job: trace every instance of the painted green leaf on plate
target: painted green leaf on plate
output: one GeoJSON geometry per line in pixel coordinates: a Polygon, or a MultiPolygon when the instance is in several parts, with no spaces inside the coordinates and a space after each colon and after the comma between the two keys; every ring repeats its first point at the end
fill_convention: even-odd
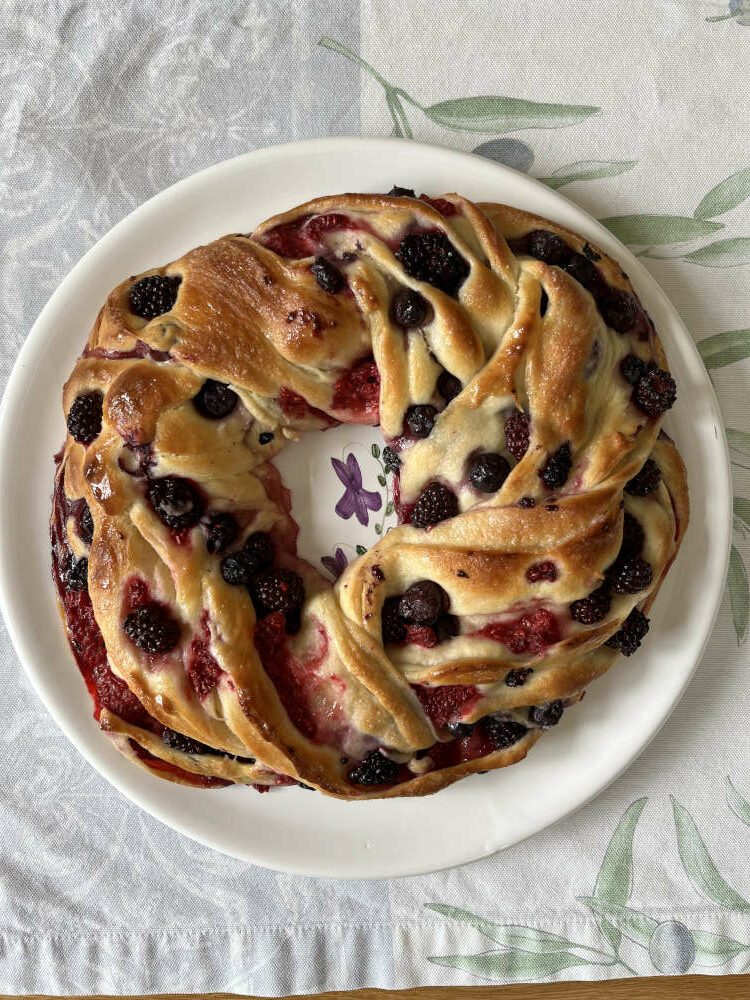
{"type": "Polygon", "coordinates": [[[358,544],[356,547],[356,551],[357,555],[362,555],[366,554],[367,550],[363,545],[358,544]]]}
{"type": "Polygon", "coordinates": [[[380,457],[380,448],[377,443],[373,443],[371,447],[371,453],[374,458],[377,459],[380,457]]]}
{"type": "Polygon", "coordinates": [[[394,503],[392,500],[387,503],[385,511],[385,517],[392,515],[394,512],[394,503]]]}
{"type": "Polygon", "coordinates": [[[750,263],[750,237],[736,237],[717,241],[684,255],[683,259],[702,266],[711,267],[728,267],[739,266],[750,263]]]}
{"type": "MultiPolygon", "coordinates": [[[[596,881],[593,896],[598,900],[617,905],[622,905],[628,902],[632,888],[633,842],[635,830],[647,800],[645,797],[633,802],[622,816],[611,838],[603,859],[596,881]]],[[[608,938],[615,949],[619,948],[621,932],[615,925],[603,918],[599,921],[601,931],[608,938]]]]}
{"type": "Polygon", "coordinates": [[[747,635],[750,612],[750,589],[746,570],[741,556],[736,547],[732,545],[730,555],[727,583],[729,590],[733,622],[738,645],[743,643],[747,635]]]}
{"type": "Polygon", "coordinates": [[[625,937],[647,947],[655,929],[658,925],[657,921],[640,912],[622,905],[607,902],[604,900],[582,896],[577,899],[597,915],[603,917],[620,931],[625,937]]]}
{"type": "Polygon", "coordinates": [[[750,469],[750,433],[732,428],[726,428],[726,435],[732,462],[737,465],[744,468],[750,469]]]}
{"type": "Polygon", "coordinates": [[[723,228],[723,224],[689,217],[666,215],[642,214],[609,217],[600,220],[616,237],[626,244],[655,246],[688,241],[707,236],[723,228]]]}
{"type": "Polygon", "coordinates": [[[522,982],[548,977],[571,967],[593,964],[585,959],[566,951],[549,954],[538,954],[517,950],[508,950],[471,955],[451,955],[430,957],[429,961],[438,965],[450,967],[468,972],[478,977],[491,980],[522,982]]]}
{"type": "Polygon", "coordinates": [[[750,804],[737,790],[729,778],[727,776],[726,787],[726,798],[727,804],[734,815],[747,825],[750,826],[750,804]]]}
{"type": "Polygon", "coordinates": [[[721,906],[744,912],[750,912],[750,904],[729,885],[717,869],[692,818],[686,809],[673,798],[673,810],[680,858],[685,871],[696,890],[721,906]]]}
{"type": "Polygon", "coordinates": [[[569,948],[578,947],[575,943],[556,934],[530,927],[504,924],[488,920],[467,910],[443,904],[427,904],[425,908],[474,928],[491,940],[505,946],[535,953],[550,953],[563,951],[569,948]]]}
{"type": "Polygon", "coordinates": [[[735,330],[725,331],[701,340],[697,346],[705,365],[709,369],[717,369],[750,357],[750,329],[735,330]]]}
{"type": "Polygon", "coordinates": [[[701,219],[709,219],[730,211],[750,196],[750,168],[746,168],[736,172],[719,183],[705,195],[695,211],[695,217],[701,219]]]}
{"type": "Polygon", "coordinates": [[[557,189],[572,182],[598,179],[615,176],[631,169],[636,165],[638,161],[580,161],[560,167],[549,176],[538,178],[551,188],[557,189]]]}
{"type": "Polygon", "coordinates": [[[599,107],[537,102],[509,97],[488,95],[467,97],[443,101],[422,108],[424,114],[437,124],[452,130],[491,134],[495,134],[528,128],[552,128],[574,125],[600,111],[599,107]]]}

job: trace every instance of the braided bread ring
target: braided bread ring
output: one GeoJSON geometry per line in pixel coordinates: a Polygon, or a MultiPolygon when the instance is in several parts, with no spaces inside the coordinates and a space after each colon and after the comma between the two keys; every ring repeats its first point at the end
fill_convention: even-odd
{"type": "Polygon", "coordinates": [[[95,702],[99,724],[132,760],[170,780],[199,785],[301,783],[338,798],[428,794],[470,773],[513,764],[619,655],[636,649],[648,624],[645,616],[680,545],[689,518],[685,467],[660,422],[675,393],[659,338],[618,264],[574,233],[517,209],[446,195],[438,199],[365,195],[320,198],[261,224],[250,236],[230,235],[120,285],[109,295],[63,393],[69,432],[59,459],[52,523],[54,574],[71,644],[95,702]],[[335,422],[379,423],[396,464],[398,526],[347,568],[333,587],[295,554],[297,528],[272,459],[288,440],[335,422]],[[228,555],[240,553],[247,538],[273,545],[273,569],[263,564],[247,586],[237,586],[210,531],[229,524],[228,555]]]}

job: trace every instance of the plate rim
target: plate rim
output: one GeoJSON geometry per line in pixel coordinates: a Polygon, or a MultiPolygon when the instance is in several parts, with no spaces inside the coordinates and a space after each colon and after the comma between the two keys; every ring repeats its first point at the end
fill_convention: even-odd
{"type": "Polygon", "coordinates": [[[62,279],[31,326],[9,375],[0,405],[0,606],[15,652],[38,697],[66,737],[95,770],[130,801],[172,829],[230,857],[281,872],[327,878],[361,878],[408,877],[446,870],[493,855],[548,829],[577,812],[602,793],[642,755],[670,717],[693,678],[711,636],[722,601],[732,542],[732,489],[731,466],[723,419],[711,378],[705,373],[706,402],[719,430],[715,447],[723,476],[714,484],[724,496],[725,518],[712,518],[711,529],[723,526],[723,560],[712,595],[712,606],[699,648],[695,648],[692,665],[660,719],[633,752],[587,794],[551,819],[507,842],[462,855],[443,864],[411,864],[402,869],[380,868],[371,862],[365,866],[360,859],[340,874],[331,863],[328,868],[306,865],[303,857],[297,865],[278,861],[250,850],[241,855],[191,828],[190,823],[166,814],[132,783],[121,778],[116,767],[110,766],[106,753],[98,754],[87,746],[64,720],[56,700],[45,681],[43,668],[37,666],[28,636],[23,634],[14,617],[10,559],[6,542],[8,514],[4,498],[12,457],[8,426],[23,400],[26,367],[38,352],[49,315],[54,315],[69,283],[93,258],[107,252],[111,244],[117,244],[122,232],[138,224],[156,202],[181,201],[210,176],[219,184],[223,172],[234,172],[245,165],[321,152],[345,152],[352,146],[371,147],[373,153],[393,147],[415,146],[455,160],[459,176],[462,162],[478,161],[496,172],[501,185],[503,177],[517,178],[571,209],[592,233],[604,243],[617,245],[617,258],[636,279],[640,295],[649,305],[656,301],[669,315],[679,336],[682,357],[705,371],[699,351],[676,307],[644,265],[595,218],[568,197],[550,189],[539,180],[509,167],[448,146],[389,137],[330,136],[265,146],[213,164],[175,182],[136,207],[93,244],[62,279]]]}

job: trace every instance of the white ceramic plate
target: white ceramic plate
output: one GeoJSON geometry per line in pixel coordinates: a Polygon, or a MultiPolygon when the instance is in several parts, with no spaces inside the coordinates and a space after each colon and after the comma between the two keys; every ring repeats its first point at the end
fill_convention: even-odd
{"type": "MultiPolygon", "coordinates": [[[[556,192],[517,172],[471,155],[395,140],[341,138],[278,146],[218,164],[164,191],[123,220],[82,259],[48,302],[25,343],[8,384],[0,420],[0,598],[17,653],[51,715],[91,764],[125,795],[165,823],[207,845],[244,860],[287,871],[341,877],[376,877],[427,872],[477,859],[523,839],[562,818],[600,792],[643,750],[676,704],[701,655],[719,604],[726,570],[731,526],[729,465],[718,405],[696,349],[676,312],[642,265],[597,222],[556,192]],[[623,263],[663,338],[681,395],[666,425],[677,441],[689,471],[692,519],[681,553],[657,600],[649,639],[640,653],[593,685],[587,697],[518,766],[465,780],[429,798],[360,803],[339,802],[292,787],[262,796],[242,788],[200,792],[161,781],[123,759],[98,730],[91,716],[91,704],[60,627],[51,580],[47,526],[53,473],[52,457],[63,439],[61,387],[109,290],[125,276],[176,258],[190,248],[228,232],[247,231],[263,218],[315,196],[343,191],[386,191],[395,183],[433,194],[457,190],[471,198],[504,201],[555,219],[595,241],[623,263]]],[[[338,518],[332,509],[343,491],[329,460],[354,451],[368,489],[379,490],[371,444],[380,440],[375,430],[347,427],[307,436],[304,445],[289,446],[279,464],[294,497],[293,513],[302,526],[301,553],[316,562],[339,544],[350,557],[356,544],[370,544],[386,507],[373,514],[368,528],[338,518]]]]}

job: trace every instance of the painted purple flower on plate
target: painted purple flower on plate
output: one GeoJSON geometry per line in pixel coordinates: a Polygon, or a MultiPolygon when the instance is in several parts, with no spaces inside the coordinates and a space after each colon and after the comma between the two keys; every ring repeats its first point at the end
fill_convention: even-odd
{"type": "Polygon", "coordinates": [[[367,526],[369,517],[368,511],[379,511],[382,505],[382,499],[379,493],[364,489],[362,485],[362,474],[357,460],[354,454],[350,452],[347,456],[345,463],[335,458],[331,458],[331,463],[338,477],[345,486],[345,492],[336,505],[335,511],[340,518],[348,520],[354,514],[361,525],[367,526]]]}
{"type": "Polygon", "coordinates": [[[345,553],[341,547],[336,547],[332,556],[326,556],[321,558],[322,565],[331,573],[335,580],[339,578],[348,564],[348,559],[345,553]]]}

